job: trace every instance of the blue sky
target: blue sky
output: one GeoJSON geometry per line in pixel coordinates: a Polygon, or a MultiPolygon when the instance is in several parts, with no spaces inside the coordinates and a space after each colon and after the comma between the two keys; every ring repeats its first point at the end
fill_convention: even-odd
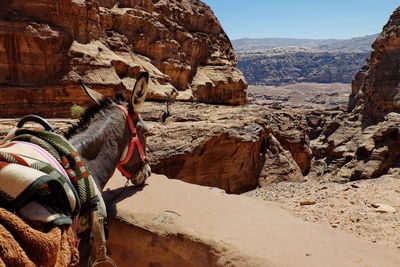
{"type": "Polygon", "coordinates": [[[344,39],[372,34],[381,32],[383,26],[388,20],[393,11],[400,5],[400,1],[396,0],[201,0],[211,7],[228,35],[230,39],[249,38],[284,37],[288,38],[344,39]]]}

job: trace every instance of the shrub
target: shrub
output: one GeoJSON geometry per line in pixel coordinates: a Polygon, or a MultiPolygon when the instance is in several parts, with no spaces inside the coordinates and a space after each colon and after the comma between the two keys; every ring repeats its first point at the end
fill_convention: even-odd
{"type": "Polygon", "coordinates": [[[71,106],[70,112],[72,117],[74,118],[78,118],[79,117],[84,113],[86,109],[84,107],[74,104],[75,105],[71,106]]]}

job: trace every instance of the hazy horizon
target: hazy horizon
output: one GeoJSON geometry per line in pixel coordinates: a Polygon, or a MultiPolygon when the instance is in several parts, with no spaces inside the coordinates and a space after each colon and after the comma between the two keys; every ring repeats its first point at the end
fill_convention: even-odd
{"type": "Polygon", "coordinates": [[[354,36],[350,38],[299,38],[281,37],[265,37],[255,38],[247,37],[235,39],[230,39],[233,41],[247,39],[291,39],[308,40],[347,40],[355,38],[365,37],[369,36],[373,36],[380,33],[376,33],[374,34],[370,34],[362,36],[354,36]]]}
{"type": "Polygon", "coordinates": [[[231,40],[247,38],[283,38],[306,39],[348,39],[381,33],[382,29],[395,9],[400,6],[400,2],[393,0],[341,0],[331,1],[309,0],[254,0],[246,2],[242,0],[201,0],[211,7],[217,17],[231,40]]]}

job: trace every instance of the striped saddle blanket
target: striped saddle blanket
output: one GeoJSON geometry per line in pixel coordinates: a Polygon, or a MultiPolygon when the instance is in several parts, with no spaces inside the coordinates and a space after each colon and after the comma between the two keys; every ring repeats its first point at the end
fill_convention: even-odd
{"type": "MultiPolygon", "coordinates": [[[[98,210],[101,217],[106,218],[106,212],[104,203],[100,193],[89,171],[76,151],[65,138],[55,133],[38,129],[20,128],[6,141],[0,144],[0,206],[19,215],[24,219],[56,225],[72,224],[74,218],[98,210]]],[[[81,220],[79,228],[80,232],[90,227],[81,220]]]]}

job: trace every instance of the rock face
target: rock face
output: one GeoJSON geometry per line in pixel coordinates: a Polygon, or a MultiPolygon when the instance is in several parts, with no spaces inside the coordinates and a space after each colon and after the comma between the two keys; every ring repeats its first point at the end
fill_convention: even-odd
{"type": "Polygon", "coordinates": [[[383,29],[383,31],[373,45],[374,50],[369,58],[367,66],[362,67],[355,77],[352,84],[352,91],[349,102],[349,110],[353,113],[324,113],[310,115],[309,125],[312,127],[311,146],[313,150],[314,160],[313,168],[315,176],[323,180],[348,181],[372,178],[376,178],[386,174],[393,175],[399,175],[400,171],[399,157],[400,137],[399,130],[400,124],[399,107],[400,91],[399,83],[400,29],[400,7],[393,14],[383,29]]]}
{"type": "Polygon", "coordinates": [[[391,113],[386,116],[383,121],[377,124],[366,127],[362,127],[362,123],[356,120],[354,116],[338,112],[325,113],[324,120],[320,116],[318,122],[314,119],[319,116],[310,115],[309,125],[314,120],[314,128],[313,135],[320,135],[310,142],[314,157],[313,162],[313,171],[312,176],[319,180],[324,180],[345,182],[362,179],[376,178],[386,174],[391,174],[395,175],[400,173],[399,166],[399,159],[400,135],[398,131],[400,124],[400,116],[395,113],[391,113]]]}
{"type": "Polygon", "coordinates": [[[82,104],[87,101],[76,84],[79,79],[108,95],[114,95],[115,91],[130,89],[140,72],[149,71],[152,77],[152,91],[149,98],[163,100],[166,92],[174,88],[180,91],[178,99],[217,103],[242,104],[246,102],[245,90],[247,86],[245,79],[236,66],[236,58],[229,40],[218,21],[208,6],[197,0],[169,1],[121,1],[109,0],[87,1],[80,0],[34,1],[15,0],[6,2],[0,11],[0,96],[1,116],[19,116],[31,109],[44,116],[68,116],[64,110],[73,103],[82,104]]]}
{"type": "Polygon", "coordinates": [[[258,106],[229,107],[212,105],[176,103],[171,106],[171,116],[166,119],[165,123],[158,122],[160,115],[163,111],[165,105],[154,103],[144,103],[142,117],[148,122],[153,135],[148,137],[148,154],[151,160],[152,171],[173,178],[196,184],[217,187],[222,189],[229,193],[240,193],[253,189],[258,186],[284,180],[295,181],[301,181],[310,170],[311,164],[311,151],[308,137],[306,133],[307,125],[304,116],[286,111],[280,111],[258,106]]]}
{"type": "Polygon", "coordinates": [[[250,85],[278,85],[303,82],[328,83],[340,82],[341,83],[350,83],[354,76],[361,66],[365,64],[365,59],[370,52],[352,51],[330,51],[332,52],[300,47],[281,47],[271,49],[242,52],[238,53],[238,67],[244,74],[250,85]]]}
{"type": "Polygon", "coordinates": [[[350,103],[350,109],[354,108],[354,112],[363,115],[362,121],[364,126],[383,120],[386,115],[391,112],[400,112],[400,85],[399,87],[400,75],[399,59],[400,53],[400,7],[394,11],[387,24],[384,27],[382,32],[372,46],[374,50],[371,55],[367,65],[358,73],[353,82],[353,88],[350,103]]]}

